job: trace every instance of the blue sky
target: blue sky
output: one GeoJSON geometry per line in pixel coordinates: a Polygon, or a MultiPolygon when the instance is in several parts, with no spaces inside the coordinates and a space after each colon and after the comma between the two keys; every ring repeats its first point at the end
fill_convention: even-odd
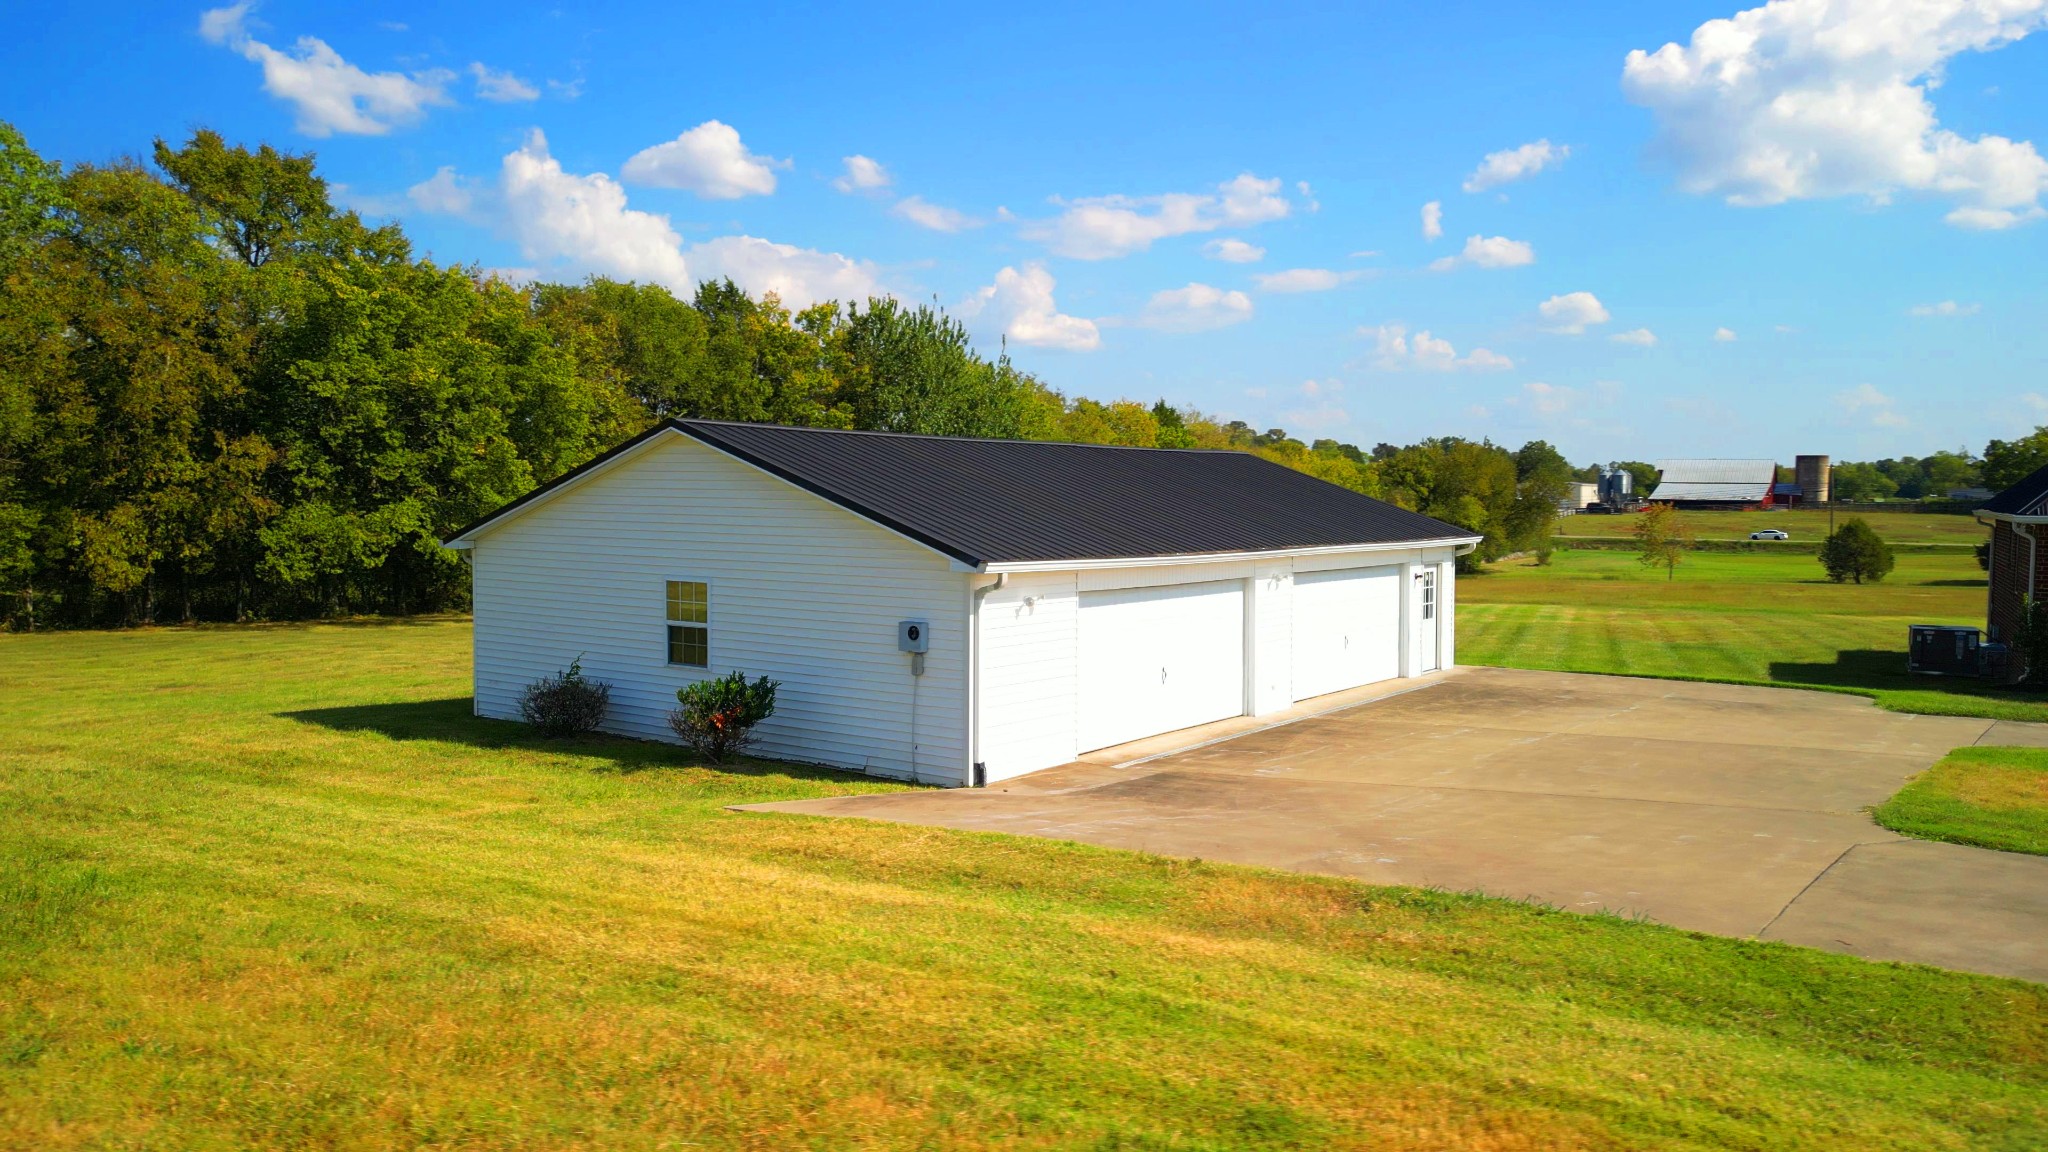
{"type": "Polygon", "coordinates": [[[1435,434],[1552,440],[1576,460],[1827,452],[1846,459],[1982,445],[2048,419],[2048,159],[2048,0],[1781,0],[1777,4],[1294,6],[1250,17],[1246,6],[783,9],[720,5],[337,7],[294,3],[10,12],[0,44],[0,112],[54,159],[102,162],[205,125],[239,141],[314,152],[348,204],[398,220],[434,259],[557,279],[597,273],[682,284],[716,274],[803,300],[878,292],[938,301],[970,322],[986,351],[1007,333],[1013,358],[1069,394],[1169,401],[1307,437],[1403,442],[1435,434]],[[1425,205],[1435,203],[1442,235],[1425,235],[1425,205]]]}

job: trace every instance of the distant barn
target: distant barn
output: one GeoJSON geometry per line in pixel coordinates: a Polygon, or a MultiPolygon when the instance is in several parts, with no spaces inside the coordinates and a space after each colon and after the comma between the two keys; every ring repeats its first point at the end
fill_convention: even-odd
{"type": "Polygon", "coordinates": [[[1661,479],[1648,500],[1690,508],[1720,508],[1749,509],[1771,507],[1777,502],[1777,464],[1771,460],[1666,460],[1657,463],[1661,479]]]}

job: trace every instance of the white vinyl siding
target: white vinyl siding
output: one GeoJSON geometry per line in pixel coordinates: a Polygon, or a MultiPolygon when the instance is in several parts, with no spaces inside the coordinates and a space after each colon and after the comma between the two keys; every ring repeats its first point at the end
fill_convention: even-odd
{"type": "Polygon", "coordinates": [[[474,546],[476,708],[480,715],[516,719],[516,697],[527,683],[564,668],[581,653],[585,675],[613,685],[609,730],[635,736],[672,741],[666,720],[679,686],[736,669],[781,680],[777,714],[761,726],[758,754],[904,777],[919,779],[959,783],[966,764],[966,578],[937,553],[693,440],[671,435],[483,532],[474,546]],[[709,583],[708,666],[701,669],[669,664],[667,582],[681,578],[709,583]],[[924,677],[910,676],[910,658],[896,649],[897,621],[929,620],[932,640],[924,677]]]}
{"type": "Polygon", "coordinates": [[[1305,699],[1397,677],[1400,671],[1401,566],[1380,567],[1308,573],[1296,577],[1293,598],[1293,691],[1296,699],[1305,699]]]}
{"type": "Polygon", "coordinates": [[[1085,751],[1242,714],[1245,706],[1245,582],[1220,581],[1082,593],[1079,616],[1079,750],[1085,751]]]}
{"type": "Polygon", "coordinates": [[[982,712],[980,755],[988,783],[1071,761],[1077,753],[1077,669],[1079,594],[1075,572],[1017,574],[1001,589],[987,594],[981,607],[980,660],[982,676],[978,691],[982,712]]]}

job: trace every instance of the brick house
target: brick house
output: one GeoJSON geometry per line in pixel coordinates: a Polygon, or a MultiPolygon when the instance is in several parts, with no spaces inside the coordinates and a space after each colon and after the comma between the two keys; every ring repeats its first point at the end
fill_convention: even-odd
{"type": "MultiPolygon", "coordinates": [[[[2048,467],[2044,467],[1987,501],[1975,516],[1992,528],[1987,616],[1989,640],[2010,644],[2015,640],[2025,600],[2048,595],[2048,467]]],[[[2015,677],[2025,671],[2016,657],[2011,670],[2015,677]]]]}

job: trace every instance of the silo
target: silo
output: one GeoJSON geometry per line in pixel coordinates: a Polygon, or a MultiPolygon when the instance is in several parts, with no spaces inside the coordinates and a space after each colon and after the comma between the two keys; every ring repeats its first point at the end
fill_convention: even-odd
{"type": "Polygon", "coordinates": [[[1795,480],[1801,490],[1801,502],[1812,504],[1827,503],[1831,501],[1830,457],[1823,455],[1798,455],[1795,460],[1795,480]]]}

